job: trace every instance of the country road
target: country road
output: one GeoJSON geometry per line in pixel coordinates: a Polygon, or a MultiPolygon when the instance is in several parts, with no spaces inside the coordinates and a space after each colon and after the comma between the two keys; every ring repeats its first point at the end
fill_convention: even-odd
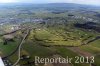
{"type": "Polygon", "coordinates": [[[16,66],[20,60],[21,52],[21,48],[26,38],[30,32],[30,29],[28,29],[27,32],[23,38],[18,48],[18,57],[17,61],[11,66],[16,66]]]}

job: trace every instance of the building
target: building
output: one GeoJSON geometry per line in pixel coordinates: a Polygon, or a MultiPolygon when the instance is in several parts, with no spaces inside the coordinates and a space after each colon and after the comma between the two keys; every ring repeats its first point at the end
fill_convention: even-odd
{"type": "Polygon", "coordinates": [[[11,29],[14,31],[19,29],[21,27],[18,25],[13,25],[11,29]]]}

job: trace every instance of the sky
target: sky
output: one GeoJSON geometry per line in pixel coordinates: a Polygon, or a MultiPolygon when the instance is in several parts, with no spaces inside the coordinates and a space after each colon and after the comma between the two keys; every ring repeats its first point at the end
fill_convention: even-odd
{"type": "Polygon", "coordinates": [[[100,0],[0,0],[0,3],[36,3],[34,4],[39,3],[74,3],[81,4],[94,5],[99,5],[100,7],[100,0]]]}

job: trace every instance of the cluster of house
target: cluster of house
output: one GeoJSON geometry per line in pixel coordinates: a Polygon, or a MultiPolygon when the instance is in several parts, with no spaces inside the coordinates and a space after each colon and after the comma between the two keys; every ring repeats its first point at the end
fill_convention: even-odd
{"type": "Polygon", "coordinates": [[[77,19],[81,19],[92,22],[98,22],[98,20],[92,18],[81,16],[70,16],[73,18],[77,19]]]}
{"type": "Polygon", "coordinates": [[[14,31],[20,29],[20,25],[12,25],[11,30],[14,31]]]}
{"type": "Polygon", "coordinates": [[[8,18],[0,18],[0,24],[7,23],[16,23],[20,22],[18,23],[23,22],[37,22],[41,21],[39,22],[44,21],[43,19],[39,18],[18,18],[10,17],[8,18]]]}

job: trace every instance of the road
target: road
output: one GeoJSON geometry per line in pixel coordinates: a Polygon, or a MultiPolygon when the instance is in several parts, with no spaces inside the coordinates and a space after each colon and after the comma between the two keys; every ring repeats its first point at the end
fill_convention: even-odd
{"type": "Polygon", "coordinates": [[[29,34],[30,33],[30,29],[28,29],[27,32],[23,38],[19,46],[18,51],[18,57],[17,61],[11,66],[16,66],[20,60],[21,54],[21,48],[24,43],[24,42],[26,38],[29,34]]]}

